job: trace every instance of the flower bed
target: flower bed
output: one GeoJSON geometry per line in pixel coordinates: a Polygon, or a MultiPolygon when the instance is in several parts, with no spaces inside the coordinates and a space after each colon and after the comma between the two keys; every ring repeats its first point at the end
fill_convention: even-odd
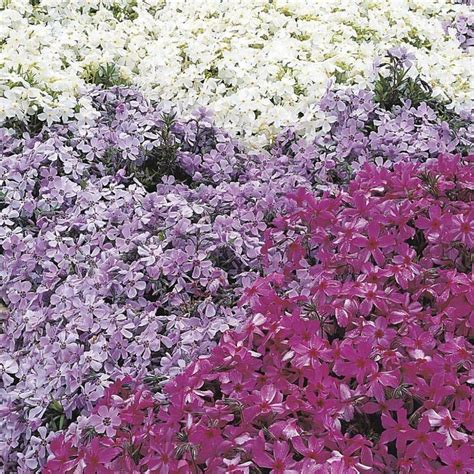
{"type": "Polygon", "coordinates": [[[463,473],[474,469],[472,442],[472,347],[468,339],[473,327],[472,264],[470,257],[474,243],[473,210],[473,157],[443,156],[429,165],[398,164],[392,172],[365,165],[346,193],[318,198],[302,188],[290,194],[286,217],[277,218],[268,232],[264,250],[266,275],[246,291],[240,302],[251,306],[253,317],[240,332],[227,332],[210,355],[199,359],[166,386],[166,405],[154,403],[150,389],[127,379],[115,383],[97,403],[90,417],[81,417],[71,429],[72,436],[55,438],[51,445],[53,455],[44,472],[72,471],[76,468],[133,472],[255,472],[294,473],[424,472],[463,473]]]}
{"type": "Polygon", "coordinates": [[[127,375],[144,381],[158,391],[169,377],[176,375],[201,354],[208,354],[227,330],[241,326],[248,315],[236,302],[271,264],[278,267],[284,257],[264,258],[271,242],[268,227],[276,215],[288,213],[286,194],[298,189],[336,194],[351,181],[354,172],[373,162],[388,171],[398,162],[431,163],[441,153],[460,151],[466,157],[473,143],[469,114],[457,115],[447,105],[433,98],[431,89],[408,72],[412,56],[398,48],[390,51],[371,90],[333,88],[328,90],[316,108],[322,120],[320,137],[306,141],[293,127],[283,131],[271,146],[258,152],[250,152],[227,133],[213,125],[209,113],[199,108],[190,120],[178,119],[165,104],[149,103],[135,88],[93,88],[81,100],[92,105],[89,118],[49,126],[34,121],[6,122],[0,132],[0,287],[1,309],[0,453],[8,469],[26,472],[37,469],[46,460],[45,440],[90,413],[110,383],[127,375]]]}

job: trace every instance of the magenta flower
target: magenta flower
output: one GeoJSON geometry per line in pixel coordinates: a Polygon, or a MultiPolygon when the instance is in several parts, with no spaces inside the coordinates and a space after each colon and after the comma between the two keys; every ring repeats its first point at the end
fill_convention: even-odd
{"type": "Polygon", "coordinates": [[[474,211],[471,211],[468,215],[461,214],[455,215],[452,220],[449,234],[452,239],[456,241],[459,241],[470,247],[474,246],[474,211]]]}
{"type": "Polygon", "coordinates": [[[468,341],[463,337],[454,337],[450,334],[447,334],[445,338],[446,342],[439,345],[439,348],[441,352],[448,355],[453,358],[456,363],[467,363],[470,359],[472,355],[472,349],[468,341]]]}
{"type": "Polygon", "coordinates": [[[319,465],[325,462],[330,457],[329,453],[323,450],[324,444],[322,440],[312,435],[307,441],[306,445],[300,436],[292,438],[292,443],[297,451],[305,458],[303,462],[302,469],[303,472],[310,472],[310,469],[314,469],[319,465]]]}
{"type": "Polygon", "coordinates": [[[295,367],[300,368],[309,366],[315,368],[321,365],[321,361],[328,360],[330,352],[325,341],[317,336],[312,336],[308,342],[298,344],[292,349],[295,353],[293,363],[295,367]]]}
{"type": "Polygon", "coordinates": [[[446,398],[448,396],[454,393],[454,388],[445,382],[445,375],[442,373],[436,373],[431,379],[428,385],[423,379],[419,379],[417,386],[417,394],[422,396],[426,400],[425,405],[426,408],[432,408],[440,405],[446,398]]]}
{"type": "Polygon", "coordinates": [[[251,461],[243,462],[238,455],[236,458],[230,459],[224,458],[223,462],[225,466],[225,474],[249,474],[252,463],[251,461]]]}
{"type": "Polygon", "coordinates": [[[409,429],[407,433],[407,439],[412,440],[412,441],[407,447],[405,455],[412,458],[418,453],[423,452],[429,459],[436,459],[438,455],[438,447],[442,445],[444,438],[441,433],[431,431],[431,427],[427,417],[423,417],[418,424],[417,429],[409,429]]]}
{"type": "Polygon", "coordinates": [[[283,398],[282,394],[278,391],[274,385],[269,384],[264,386],[258,391],[254,391],[249,398],[250,406],[244,410],[244,416],[247,420],[251,420],[258,416],[262,415],[264,416],[273,412],[278,413],[283,412],[283,406],[282,402],[283,398]]]}
{"type": "Polygon", "coordinates": [[[80,461],[80,458],[76,457],[78,456],[77,448],[75,448],[70,440],[66,440],[63,434],[61,434],[52,439],[49,448],[54,457],[49,461],[45,469],[45,474],[54,474],[60,472],[67,472],[75,468],[80,461]]]}
{"type": "Polygon", "coordinates": [[[368,261],[371,255],[379,266],[385,262],[385,257],[382,251],[394,245],[396,241],[392,235],[381,235],[382,227],[378,222],[372,221],[367,225],[367,237],[361,235],[354,238],[353,242],[361,249],[360,258],[363,261],[368,261]]]}
{"type": "Polygon", "coordinates": [[[466,429],[470,431],[474,431],[474,402],[468,399],[462,399],[459,403],[456,409],[453,413],[453,419],[457,422],[463,425],[466,429]]]}
{"type": "Polygon", "coordinates": [[[426,234],[427,240],[434,241],[439,238],[444,229],[449,223],[450,216],[443,214],[441,208],[437,205],[432,205],[428,211],[429,217],[421,216],[416,220],[416,224],[419,228],[424,230],[426,234]]]}
{"type": "Polygon", "coordinates": [[[400,408],[396,413],[396,420],[387,414],[382,414],[381,421],[382,419],[382,424],[385,429],[381,436],[380,441],[381,443],[385,444],[392,441],[396,441],[396,447],[399,455],[403,455],[405,451],[407,442],[409,439],[409,435],[411,428],[408,422],[406,409],[400,408]]]}
{"type": "Polygon", "coordinates": [[[99,437],[95,437],[86,450],[84,458],[85,464],[84,474],[111,474],[115,471],[106,466],[121,452],[120,448],[116,447],[112,444],[106,442],[99,437]]]}
{"type": "Polygon", "coordinates": [[[397,334],[397,331],[390,327],[389,326],[386,318],[382,317],[378,317],[374,322],[371,321],[364,325],[362,331],[363,336],[373,340],[376,344],[388,348],[397,334]]]}
{"type": "Polygon", "coordinates": [[[330,474],[359,474],[365,472],[369,472],[372,470],[373,458],[371,451],[368,447],[372,444],[359,435],[356,435],[355,437],[349,440],[344,440],[342,449],[336,449],[332,451],[332,455],[327,462],[330,466],[330,474]]]}
{"type": "Polygon", "coordinates": [[[334,370],[337,374],[355,378],[358,383],[363,383],[365,377],[378,371],[378,364],[371,358],[372,354],[372,347],[370,343],[366,342],[361,342],[355,347],[349,344],[344,344],[340,351],[341,359],[337,359],[334,366],[334,370]]]}
{"type": "Polygon", "coordinates": [[[375,397],[378,402],[382,402],[385,398],[385,389],[389,387],[395,388],[399,385],[400,381],[400,375],[399,371],[395,371],[380,372],[376,372],[369,375],[367,379],[369,381],[364,385],[368,388],[367,395],[375,397]]]}
{"type": "Polygon", "coordinates": [[[288,443],[281,441],[277,441],[273,446],[273,452],[270,456],[264,449],[263,442],[260,444],[255,443],[252,450],[252,460],[260,467],[266,468],[270,469],[270,474],[297,474],[301,471],[294,469],[297,465],[292,456],[288,443]]]}
{"type": "Polygon", "coordinates": [[[446,465],[437,471],[441,474],[462,474],[474,472],[474,455],[472,446],[467,445],[463,445],[457,448],[449,446],[443,449],[439,452],[439,456],[442,462],[446,465]]]}
{"type": "Polygon", "coordinates": [[[359,306],[360,311],[364,316],[370,313],[374,307],[378,309],[383,312],[386,312],[388,308],[387,301],[387,294],[383,290],[378,288],[376,284],[372,283],[363,283],[357,294],[362,297],[362,301],[359,306]]]}

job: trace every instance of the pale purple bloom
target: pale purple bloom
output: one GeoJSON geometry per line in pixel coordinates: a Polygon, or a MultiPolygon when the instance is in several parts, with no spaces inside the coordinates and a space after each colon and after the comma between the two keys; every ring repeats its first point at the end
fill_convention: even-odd
{"type": "Polygon", "coordinates": [[[100,434],[104,433],[106,436],[110,437],[114,436],[116,432],[116,428],[121,425],[121,419],[119,415],[119,410],[115,408],[109,408],[105,406],[100,406],[96,414],[91,415],[88,421],[91,426],[100,434]]]}

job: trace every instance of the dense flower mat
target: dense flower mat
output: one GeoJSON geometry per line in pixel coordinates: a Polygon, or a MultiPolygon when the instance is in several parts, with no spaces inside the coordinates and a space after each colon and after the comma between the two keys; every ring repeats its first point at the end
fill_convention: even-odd
{"type": "Polygon", "coordinates": [[[411,465],[452,469],[458,456],[464,469],[469,458],[467,439],[470,428],[470,346],[467,338],[472,316],[469,273],[472,265],[472,116],[437,98],[429,84],[412,72],[413,55],[395,47],[379,65],[371,89],[330,87],[313,108],[320,119],[315,139],[303,138],[297,123],[256,153],[213,124],[210,112],[198,108],[190,119],[175,114],[166,103],[149,102],[135,87],[91,88],[78,100],[89,105],[88,114],[61,124],[7,119],[0,130],[0,324],[0,455],[7,471],[38,471],[52,451],[48,471],[125,472],[201,472],[301,472],[356,472],[389,466],[409,472],[411,465]],[[200,355],[211,353],[210,358],[194,362],[200,355]],[[244,325],[244,333],[227,332],[244,325]]]}
{"type": "Polygon", "coordinates": [[[92,83],[108,86],[119,83],[139,86],[153,99],[166,100],[188,112],[198,106],[206,106],[215,111],[217,124],[255,146],[262,146],[283,126],[296,124],[308,133],[313,133],[321,120],[313,106],[324,93],[329,79],[345,84],[367,85],[373,78],[373,60],[391,47],[405,44],[416,57],[416,66],[433,88],[436,96],[448,96],[459,106],[469,106],[473,98],[470,82],[473,60],[468,48],[472,43],[472,12],[468,6],[445,0],[343,0],[335,2],[323,0],[233,0],[172,0],[1,0],[0,6],[0,119],[34,117],[49,123],[71,119],[88,120],[92,111],[89,99],[77,96],[84,85],[92,83]]]}
{"type": "Polygon", "coordinates": [[[474,322],[474,305],[470,255],[474,242],[474,212],[471,205],[474,187],[474,155],[462,160],[458,157],[442,156],[428,165],[398,164],[392,172],[366,165],[346,193],[318,198],[301,188],[288,195],[288,213],[267,232],[264,252],[264,275],[245,292],[240,304],[250,303],[253,316],[240,332],[227,332],[210,356],[200,359],[166,386],[167,404],[155,403],[150,388],[125,378],[108,388],[90,416],[80,417],[71,438],[58,437],[52,443],[53,456],[44,472],[73,471],[77,465],[103,472],[125,472],[306,473],[413,472],[465,473],[474,470],[471,430],[474,426],[470,384],[473,380],[471,349],[467,338],[474,322]]]}

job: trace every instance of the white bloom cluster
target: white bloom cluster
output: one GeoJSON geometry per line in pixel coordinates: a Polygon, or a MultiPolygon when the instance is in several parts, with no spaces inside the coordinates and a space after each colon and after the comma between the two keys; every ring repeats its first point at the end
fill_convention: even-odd
{"type": "Polygon", "coordinates": [[[443,0],[159,0],[2,0],[0,14],[0,121],[6,118],[24,119],[28,115],[37,114],[39,119],[50,123],[75,116],[87,123],[92,112],[86,102],[77,100],[79,90],[89,82],[94,82],[109,65],[116,81],[140,86],[150,98],[168,101],[186,112],[199,106],[209,107],[214,111],[217,124],[242,135],[242,139],[255,146],[261,146],[281,127],[298,121],[308,134],[323,124],[311,105],[324,93],[329,79],[345,84],[365,85],[373,79],[373,61],[390,47],[404,45],[416,55],[416,68],[433,87],[436,94],[447,94],[460,107],[470,106],[473,96],[470,73],[474,68],[472,52],[461,50],[454,29],[443,30],[442,21],[451,21],[470,7],[443,0]]]}

